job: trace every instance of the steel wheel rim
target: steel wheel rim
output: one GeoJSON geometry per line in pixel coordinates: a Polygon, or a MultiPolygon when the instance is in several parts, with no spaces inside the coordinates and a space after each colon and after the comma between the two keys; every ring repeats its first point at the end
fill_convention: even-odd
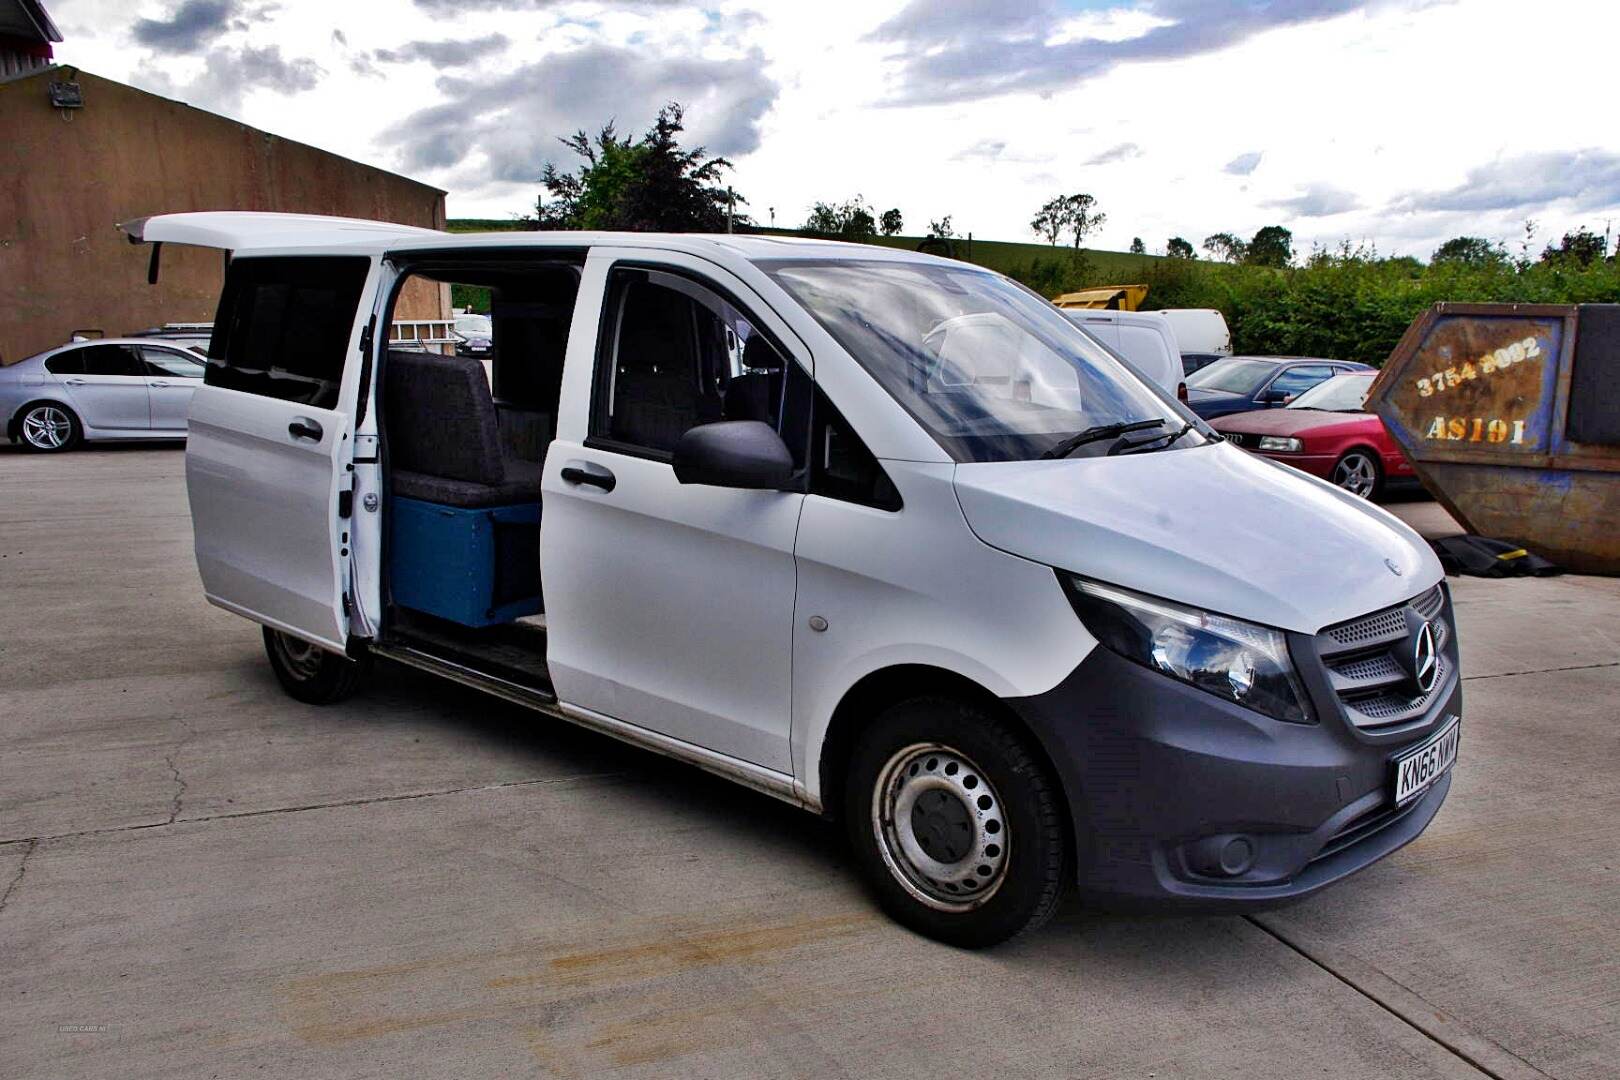
{"type": "Polygon", "coordinates": [[[301,680],[309,680],[315,678],[320,672],[323,659],[322,650],[317,646],[276,631],[275,638],[277,649],[287,669],[301,680]]]}
{"type": "Polygon", "coordinates": [[[31,445],[39,449],[52,450],[61,449],[68,442],[72,428],[71,421],[65,411],[55,406],[38,406],[25,415],[22,425],[23,438],[31,445]]]}
{"type": "Polygon", "coordinates": [[[1370,496],[1376,484],[1376,469],[1371,459],[1364,454],[1357,453],[1344,456],[1335,467],[1333,479],[1336,485],[1356,495],[1365,498],[1370,496]]]}
{"type": "Polygon", "coordinates": [[[878,775],[872,797],[872,825],[879,852],[895,880],[915,899],[939,911],[966,912],[985,904],[999,888],[1007,875],[1011,837],[1000,796],[981,769],[962,753],[940,744],[922,743],[906,746],[891,756],[878,775]]]}

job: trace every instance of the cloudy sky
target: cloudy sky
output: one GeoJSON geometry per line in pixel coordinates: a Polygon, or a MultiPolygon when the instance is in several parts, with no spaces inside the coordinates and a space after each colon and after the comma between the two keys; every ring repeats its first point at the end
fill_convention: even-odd
{"type": "Polygon", "coordinates": [[[1031,211],[1054,193],[1091,192],[1109,217],[1096,246],[1123,249],[1138,235],[1153,252],[1174,234],[1191,240],[1278,223],[1293,229],[1298,251],[1347,239],[1425,258],[1444,238],[1469,233],[1520,245],[1525,218],[1538,222],[1537,248],[1571,228],[1620,219],[1620,127],[1611,118],[1610,44],[1620,36],[1620,5],[1606,0],[787,0],[136,0],[46,0],[66,39],[57,58],[445,188],[451,217],[511,217],[532,204],[543,162],[568,163],[556,137],[616,119],[621,131],[641,131],[667,99],[685,104],[691,138],[735,161],[734,183],[757,220],[798,225],[813,201],[862,195],[878,209],[900,207],[910,232],[945,214],[980,238],[1028,240],[1031,211]]]}

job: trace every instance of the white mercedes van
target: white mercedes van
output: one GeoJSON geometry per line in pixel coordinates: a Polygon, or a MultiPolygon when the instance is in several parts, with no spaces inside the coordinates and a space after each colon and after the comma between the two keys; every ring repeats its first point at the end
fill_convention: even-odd
{"type": "Polygon", "coordinates": [[[1446,796],[1460,735],[1457,642],[1443,572],[1426,544],[1390,515],[1332,486],[1229,446],[1159,388],[1146,384],[1038,295],[967,264],[888,249],[769,237],[521,233],[452,235],[372,222],[243,213],[195,213],[129,222],[131,240],[225,248],[230,258],[205,377],[191,404],[186,470],[199,571],[209,601],[262,624],[271,667],[292,696],[313,703],[340,698],[376,657],[402,663],[687,761],[846,824],[855,858],[883,906],[906,925],[952,943],[986,946],[1043,921],[1070,883],[1091,904],[1242,911],[1307,895],[1393,851],[1422,832],[1446,796]],[[386,332],[402,293],[450,283],[488,291],[495,344],[492,384],[475,358],[390,350],[386,332]]]}

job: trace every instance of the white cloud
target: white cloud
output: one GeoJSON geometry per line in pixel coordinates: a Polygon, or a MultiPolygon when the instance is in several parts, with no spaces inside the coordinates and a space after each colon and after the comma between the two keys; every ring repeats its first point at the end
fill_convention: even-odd
{"type": "Polygon", "coordinates": [[[1089,190],[1109,216],[1103,247],[1230,231],[1245,236],[1273,222],[1293,229],[1298,250],[1347,238],[1421,256],[1459,232],[1516,242],[1525,217],[1536,217],[1544,237],[1620,214],[1620,134],[1602,109],[1612,92],[1602,64],[1523,64],[1522,57],[1563,54],[1570,25],[1595,42],[1620,36],[1620,6],[1584,0],[1543,0],[1528,19],[1517,0],[1411,3],[1395,0],[1287,0],[1229,5],[1163,0],[820,0],[816,3],[559,0],[145,0],[50,0],[67,37],[58,59],[224,110],[251,124],[449,188],[452,216],[504,216],[532,206],[540,162],[562,152],[556,138],[616,118],[621,131],[642,131],[665,99],[682,100],[693,137],[736,160],[735,185],[758,217],[798,222],[812,202],[863,193],[875,206],[898,206],[913,225],[951,213],[958,228],[984,238],[1027,239],[1030,212],[1054,194],[1089,190]],[[143,33],[174,38],[167,48],[138,42],[137,19],[163,25],[143,33]]]}

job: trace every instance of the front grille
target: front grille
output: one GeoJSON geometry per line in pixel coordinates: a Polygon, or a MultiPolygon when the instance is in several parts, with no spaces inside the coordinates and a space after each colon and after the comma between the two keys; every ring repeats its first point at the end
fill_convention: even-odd
{"type": "Polygon", "coordinates": [[[1315,638],[1315,647],[1347,720],[1358,728],[1371,730],[1395,726],[1421,717],[1447,682],[1455,660],[1446,648],[1451,632],[1442,614],[1445,604],[1443,586],[1439,585],[1406,603],[1324,629],[1315,638]],[[1425,621],[1431,625],[1435,639],[1438,669],[1432,690],[1422,693],[1411,670],[1412,636],[1425,621]]]}

